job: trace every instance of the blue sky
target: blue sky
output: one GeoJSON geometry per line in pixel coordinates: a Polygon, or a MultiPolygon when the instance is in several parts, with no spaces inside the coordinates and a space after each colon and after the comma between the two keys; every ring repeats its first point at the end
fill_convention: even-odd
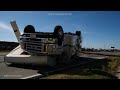
{"type": "Polygon", "coordinates": [[[120,11],[0,11],[0,41],[13,41],[17,42],[17,40],[11,27],[10,22],[11,21],[16,20],[16,21],[21,33],[22,33],[25,26],[29,24],[33,25],[37,31],[53,32],[54,28],[57,25],[61,25],[63,28],[65,33],[66,32],[76,32],[76,30],[80,30],[82,33],[83,38],[83,42],[82,46],[84,47],[91,48],[105,48],[107,49],[111,47],[111,46],[115,46],[115,48],[120,49],[120,11]]]}

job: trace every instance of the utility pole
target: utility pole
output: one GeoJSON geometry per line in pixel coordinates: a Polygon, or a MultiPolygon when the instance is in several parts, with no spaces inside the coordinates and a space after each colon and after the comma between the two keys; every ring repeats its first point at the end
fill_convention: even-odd
{"type": "Polygon", "coordinates": [[[105,43],[104,45],[104,52],[105,50],[105,43]]]}

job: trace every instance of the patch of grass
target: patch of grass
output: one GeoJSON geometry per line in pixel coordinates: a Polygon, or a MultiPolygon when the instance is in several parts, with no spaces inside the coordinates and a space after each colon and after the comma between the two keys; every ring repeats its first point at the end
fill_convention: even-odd
{"type": "Polygon", "coordinates": [[[97,74],[93,75],[88,75],[90,76],[84,75],[76,75],[62,74],[55,74],[57,75],[53,75],[46,77],[41,78],[44,79],[111,79],[108,77],[100,75],[95,75],[97,74]]]}
{"type": "Polygon", "coordinates": [[[111,61],[108,62],[108,72],[109,72],[115,75],[116,69],[117,71],[118,66],[120,66],[120,57],[116,56],[111,56],[106,59],[111,61]]]}
{"type": "Polygon", "coordinates": [[[109,56],[111,57],[107,57],[104,59],[100,60],[96,59],[95,62],[90,63],[79,67],[66,70],[63,71],[58,74],[48,76],[41,78],[44,79],[117,79],[117,77],[115,75],[116,69],[117,71],[118,66],[120,66],[120,57],[116,56],[109,56]]]}
{"type": "Polygon", "coordinates": [[[48,76],[41,78],[44,79],[111,79],[111,77],[107,74],[108,75],[103,74],[105,73],[98,70],[90,70],[86,67],[77,67],[79,68],[74,68],[66,70],[63,71],[58,74],[48,76]]]}

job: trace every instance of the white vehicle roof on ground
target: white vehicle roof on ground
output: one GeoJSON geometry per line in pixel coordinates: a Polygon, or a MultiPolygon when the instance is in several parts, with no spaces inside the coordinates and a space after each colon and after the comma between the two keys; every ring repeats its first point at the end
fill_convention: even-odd
{"type": "Polygon", "coordinates": [[[6,56],[6,61],[12,63],[19,63],[24,64],[22,63],[29,64],[34,64],[45,65],[49,65],[53,66],[54,65],[58,62],[68,62],[73,55],[77,54],[81,47],[81,33],[80,31],[76,31],[76,33],[72,33],[68,32],[69,33],[64,33],[62,26],[58,25],[54,28],[53,32],[37,32],[34,27],[35,26],[29,25],[27,25],[24,29],[24,33],[21,35],[18,34],[19,30],[18,28],[14,28],[18,26],[14,20],[13,22],[11,22],[12,27],[20,45],[20,48],[17,48],[12,51],[7,55],[6,56]],[[18,51],[21,51],[21,53],[18,53],[18,51]],[[34,60],[35,59],[37,60],[34,60]]]}

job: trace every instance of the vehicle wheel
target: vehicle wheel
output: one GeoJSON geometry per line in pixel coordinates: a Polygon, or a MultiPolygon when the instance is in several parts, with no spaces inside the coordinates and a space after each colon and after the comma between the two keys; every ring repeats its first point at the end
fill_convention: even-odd
{"type": "Polygon", "coordinates": [[[54,35],[58,38],[63,38],[64,37],[64,33],[63,28],[59,25],[55,27],[54,31],[54,35]]]}
{"type": "Polygon", "coordinates": [[[76,31],[76,35],[78,35],[78,31],[76,31]]]}
{"type": "Polygon", "coordinates": [[[64,33],[63,28],[59,25],[55,27],[54,32],[54,36],[58,38],[58,45],[61,46],[62,44],[62,42],[64,38],[64,33]]]}
{"type": "Polygon", "coordinates": [[[80,36],[81,34],[81,32],[80,31],[76,31],[76,35],[80,36]]]}
{"type": "Polygon", "coordinates": [[[24,33],[35,33],[35,29],[34,26],[30,25],[27,25],[24,29],[24,33]]]}

